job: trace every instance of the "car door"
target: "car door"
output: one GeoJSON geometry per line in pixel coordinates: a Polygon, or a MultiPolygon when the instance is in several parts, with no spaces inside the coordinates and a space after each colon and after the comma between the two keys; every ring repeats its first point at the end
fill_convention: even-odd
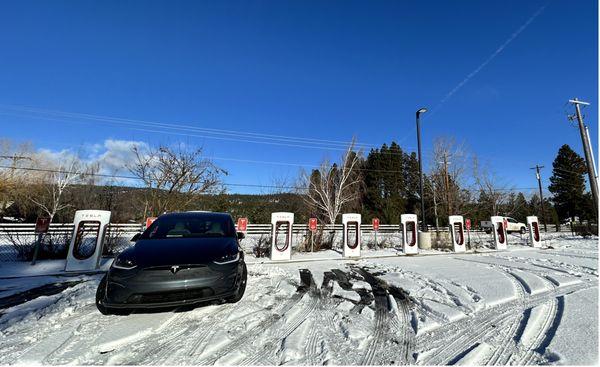
{"type": "Polygon", "coordinates": [[[518,231],[520,230],[518,222],[513,218],[507,217],[508,224],[508,228],[507,230],[512,232],[513,231],[518,231]]]}

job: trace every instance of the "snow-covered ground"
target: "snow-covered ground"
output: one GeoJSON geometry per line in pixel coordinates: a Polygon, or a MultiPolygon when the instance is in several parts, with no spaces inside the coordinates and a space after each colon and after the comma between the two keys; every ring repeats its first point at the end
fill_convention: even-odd
{"type": "Polygon", "coordinates": [[[510,246],[508,251],[497,252],[486,249],[462,254],[433,251],[417,256],[404,256],[392,248],[364,251],[362,260],[345,261],[337,251],[295,254],[293,263],[276,263],[248,256],[249,279],[246,294],[238,304],[210,304],[190,310],[179,309],[160,312],[135,312],[127,316],[103,316],[95,309],[94,296],[101,274],[66,276],[59,274],[64,261],[41,262],[33,267],[23,263],[0,263],[0,364],[248,364],[252,365],[383,364],[575,364],[596,365],[598,361],[598,239],[583,239],[550,233],[544,242],[548,249],[533,249],[520,244],[510,246]],[[300,272],[312,275],[312,284],[301,284],[300,272]]]}

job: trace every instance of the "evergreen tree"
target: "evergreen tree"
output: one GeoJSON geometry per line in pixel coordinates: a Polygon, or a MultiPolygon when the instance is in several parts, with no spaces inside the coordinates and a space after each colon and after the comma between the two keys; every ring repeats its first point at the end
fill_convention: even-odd
{"type": "Polygon", "coordinates": [[[586,171],[585,163],[582,157],[565,144],[560,148],[556,157],[553,163],[553,174],[550,178],[550,183],[549,190],[553,195],[553,199],[559,218],[563,219],[568,217],[581,216],[585,213],[585,199],[584,195],[585,185],[585,180],[584,175],[586,171]]]}
{"type": "Polygon", "coordinates": [[[380,174],[381,164],[380,160],[381,156],[378,149],[372,149],[368,155],[363,166],[363,196],[362,194],[364,221],[374,217],[380,217],[381,213],[379,209],[382,207],[383,197],[383,179],[380,174]]]}
{"type": "Polygon", "coordinates": [[[493,214],[492,205],[490,204],[491,200],[487,192],[480,190],[477,202],[477,207],[476,216],[479,223],[483,220],[491,220],[489,219],[493,214]]]}
{"type": "Polygon", "coordinates": [[[389,145],[383,144],[380,149],[372,149],[364,162],[363,167],[362,211],[365,222],[374,217],[379,217],[383,223],[398,224],[402,213],[415,213],[419,205],[419,186],[418,163],[415,153],[406,154],[395,141],[389,145]]]}
{"type": "MultiPolygon", "coordinates": [[[[560,221],[558,219],[557,213],[550,199],[546,198],[544,200],[544,212],[547,224],[555,224],[560,221]]],[[[531,198],[528,204],[529,210],[531,214],[537,216],[541,224],[543,216],[540,205],[540,198],[538,194],[534,194],[531,198]]]]}
{"type": "Polygon", "coordinates": [[[518,194],[511,194],[508,204],[508,208],[509,210],[505,212],[515,219],[521,222],[526,223],[526,217],[532,213],[529,208],[529,205],[523,193],[519,192],[518,194]]]}

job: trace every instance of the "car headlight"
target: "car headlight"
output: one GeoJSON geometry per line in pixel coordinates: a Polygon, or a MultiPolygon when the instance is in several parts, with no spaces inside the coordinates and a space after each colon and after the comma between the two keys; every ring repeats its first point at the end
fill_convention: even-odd
{"type": "Polygon", "coordinates": [[[122,269],[129,270],[134,268],[138,266],[137,265],[133,260],[125,258],[117,257],[113,262],[112,267],[119,269],[122,269]]]}
{"type": "Polygon", "coordinates": [[[220,265],[232,263],[237,262],[240,258],[240,254],[241,253],[237,252],[236,253],[227,255],[225,255],[213,261],[216,264],[220,265]]]}

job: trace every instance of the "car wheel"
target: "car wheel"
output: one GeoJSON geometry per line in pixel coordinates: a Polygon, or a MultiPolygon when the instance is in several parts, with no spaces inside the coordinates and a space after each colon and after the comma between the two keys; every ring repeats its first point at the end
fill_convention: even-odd
{"type": "Polygon", "coordinates": [[[485,230],[486,235],[487,234],[491,234],[492,231],[490,230],[485,230]]]}
{"type": "Polygon", "coordinates": [[[102,305],[102,301],[105,297],[106,291],[107,275],[104,275],[98,286],[96,293],[96,297],[95,301],[97,309],[104,315],[110,315],[111,313],[110,309],[109,309],[102,305]]]}
{"type": "Polygon", "coordinates": [[[107,274],[102,279],[97,289],[96,295],[96,299],[95,303],[98,310],[104,315],[125,315],[129,314],[129,310],[114,309],[103,306],[101,302],[106,296],[106,292],[107,274]]]}
{"type": "Polygon", "coordinates": [[[525,227],[521,227],[520,232],[521,234],[525,234],[526,232],[526,228],[525,227]]]}
{"type": "Polygon", "coordinates": [[[226,300],[230,303],[235,303],[242,299],[243,296],[245,292],[247,280],[247,268],[245,262],[242,269],[242,273],[238,281],[238,286],[236,291],[234,295],[226,300]]]}

